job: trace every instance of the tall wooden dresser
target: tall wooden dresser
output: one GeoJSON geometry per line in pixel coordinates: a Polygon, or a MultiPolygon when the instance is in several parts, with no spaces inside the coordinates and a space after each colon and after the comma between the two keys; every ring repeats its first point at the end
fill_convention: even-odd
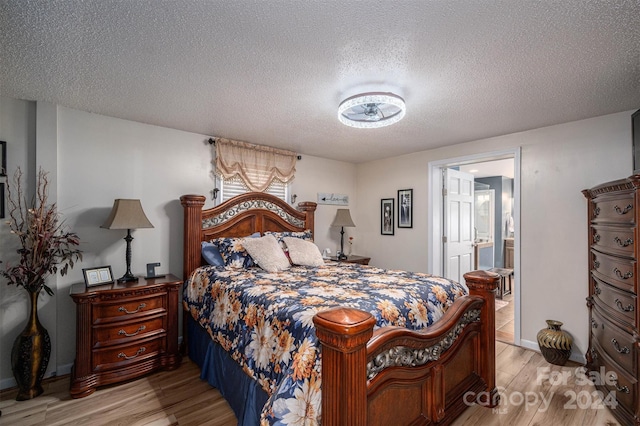
{"type": "Polygon", "coordinates": [[[638,287],[640,248],[640,176],[632,176],[626,179],[610,182],[582,191],[588,200],[589,267],[590,271],[589,296],[586,303],[589,308],[590,326],[589,348],[586,355],[588,370],[604,372],[604,376],[594,382],[614,415],[625,425],[640,425],[640,390],[638,386],[640,362],[640,349],[638,287]]]}

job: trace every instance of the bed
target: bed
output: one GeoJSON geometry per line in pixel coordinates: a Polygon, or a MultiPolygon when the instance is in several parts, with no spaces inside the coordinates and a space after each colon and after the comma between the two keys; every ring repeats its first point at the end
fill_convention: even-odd
{"type": "MultiPolygon", "coordinates": [[[[241,425],[274,424],[320,424],[326,425],[449,424],[470,405],[476,403],[490,407],[498,405],[498,393],[495,386],[495,294],[500,276],[484,271],[465,273],[466,286],[422,274],[383,270],[373,267],[332,262],[313,268],[292,266],[290,270],[264,275],[258,267],[237,269],[208,266],[202,257],[202,242],[222,238],[237,238],[274,233],[313,233],[316,203],[300,202],[296,209],[277,198],[264,193],[246,193],[210,209],[203,209],[205,198],[199,195],[183,195],[180,200],[184,210],[184,345],[190,357],[201,369],[201,377],[220,390],[231,406],[241,425]],[[261,302],[270,298],[280,304],[273,320],[287,325],[304,323],[309,336],[293,338],[288,330],[280,335],[292,341],[315,341],[318,348],[313,350],[316,374],[308,370],[305,375],[280,363],[268,371],[265,358],[253,357],[253,364],[245,363],[252,350],[249,341],[244,349],[236,350],[230,344],[248,339],[231,334],[222,323],[214,330],[216,319],[208,311],[209,319],[198,318],[198,311],[207,311],[208,300],[225,300],[235,313],[248,318],[264,318],[276,309],[261,302]],[[382,288],[381,282],[399,281],[403,284],[424,279],[434,283],[440,299],[442,303],[439,312],[421,323],[409,314],[413,327],[408,320],[380,321],[386,317],[366,305],[371,295],[364,295],[361,301],[351,303],[351,295],[365,291],[364,287],[382,288]],[[323,290],[317,293],[324,302],[311,318],[302,318],[295,292],[307,292],[319,283],[323,290]],[[339,292],[352,292],[347,296],[326,297],[325,279],[329,276],[342,277],[339,292]],[[222,294],[222,282],[229,281],[233,297],[222,294]],[[249,299],[250,308],[237,308],[240,297],[249,299]],[[278,282],[288,285],[285,293],[277,293],[278,282]],[[250,280],[259,280],[262,290],[258,291],[254,281],[250,280]],[[292,317],[285,317],[283,311],[295,312],[292,317]],[[310,391],[315,385],[321,392],[310,391]],[[282,373],[288,380],[283,380],[277,373],[282,373]],[[298,406],[287,405],[298,400],[298,406]],[[283,393],[291,399],[279,398],[283,393]],[[207,283],[215,288],[203,288],[207,283]]],[[[307,359],[309,346],[289,345],[290,351],[278,359],[307,359]]],[[[261,339],[276,337],[264,332],[261,339]]],[[[406,311],[411,312],[410,303],[405,302],[406,311]]],[[[390,287],[381,293],[394,294],[390,287]]],[[[244,322],[237,330],[247,329],[244,322]]]]}

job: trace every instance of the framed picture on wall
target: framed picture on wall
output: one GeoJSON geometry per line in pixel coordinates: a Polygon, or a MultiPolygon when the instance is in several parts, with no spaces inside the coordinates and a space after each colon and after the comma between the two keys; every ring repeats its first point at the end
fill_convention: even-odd
{"type": "Polygon", "coordinates": [[[394,201],[393,197],[388,199],[381,199],[381,235],[394,235],[394,201]]]}
{"type": "Polygon", "coordinates": [[[398,228],[412,228],[412,215],[413,211],[412,204],[413,204],[412,189],[404,189],[402,190],[398,190],[398,228]]]}
{"type": "Polygon", "coordinates": [[[5,185],[4,183],[0,183],[0,219],[4,219],[5,217],[5,185]]]}
{"type": "Polygon", "coordinates": [[[7,162],[6,155],[7,157],[6,151],[7,143],[4,141],[0,141],[0,176],[6,176],[7,170],[7,162]]]}

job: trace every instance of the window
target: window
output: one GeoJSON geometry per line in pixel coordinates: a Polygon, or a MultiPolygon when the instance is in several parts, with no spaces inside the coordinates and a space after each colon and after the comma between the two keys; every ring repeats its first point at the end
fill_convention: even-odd
{"type": "MultiPolygon", "coordinates": [[[[250,191],[241,179],[225,179],[217,177],[218,183],[217,185],[220,189],[220,203],[236,196],[250,191]]],[[[289,184],[285,184],[275,179],[268,188],[264,192],[278,197],[288,203],[289,195],[289,184]]]]}
{"type": "Polygon", "coordinates": [[[215,169],[217,187],[220,188],[220,203],[244,193],[254,191],[268,193],[288,202],[289,188],[289,183],[294,177],[297,157],[296,153],[260,145],[251,144],[244,142],[218,138],[215,142],[216,146],[215,169]]]}

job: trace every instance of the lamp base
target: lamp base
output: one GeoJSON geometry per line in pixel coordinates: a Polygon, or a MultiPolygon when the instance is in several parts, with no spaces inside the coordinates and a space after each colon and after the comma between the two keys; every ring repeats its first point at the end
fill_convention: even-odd
{"type": "Polygon", "coordinates": [[[339,261],[340,260],[345,260],[349,257],[348,256],[342,253],[338,256],[339,261]]]}
{"type": "Polygon", "coordinates": [[[125,275],[118,279],[117,281],[118,283],[133,282],[138,282],[139,280],[139,278],[131,274],[125,274],[125,275]]]}

